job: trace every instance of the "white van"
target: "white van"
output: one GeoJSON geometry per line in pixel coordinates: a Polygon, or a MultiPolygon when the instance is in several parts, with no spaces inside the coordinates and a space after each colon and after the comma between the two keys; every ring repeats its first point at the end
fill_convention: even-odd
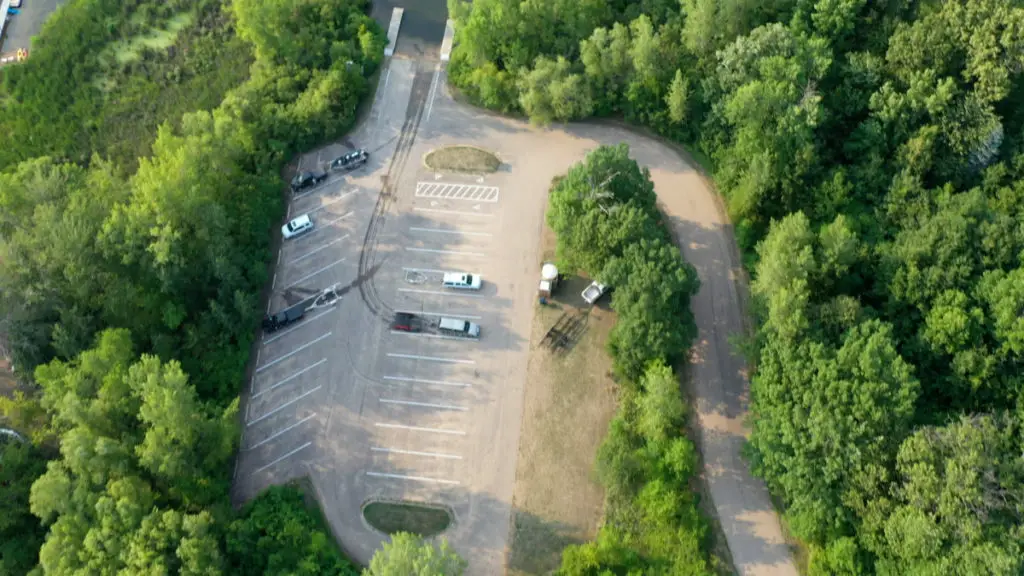
{"type": "Polygon", "coordinates": [[[478,338],[480,333],[480,329],[479,325],[469,321],[461,319],[441,317],[438,326],[440,332],[450,335],[474,338],[478,338]]]}
{"type": "Polygon", "coordinates": [[[444,273],[442,282],[443,286],[447,288],[464,289],[479,290],[481,286],[482,280],[479,274],[474,274],[459,272],[444,273]]]}

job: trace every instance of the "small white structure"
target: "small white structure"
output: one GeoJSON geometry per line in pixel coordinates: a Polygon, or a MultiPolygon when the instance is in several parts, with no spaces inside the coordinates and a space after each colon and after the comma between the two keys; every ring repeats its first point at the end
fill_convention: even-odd
{"type": "Polygon", "coordinates": [[[559,274],[557,267],[551,263],[545,263],[542,267],[538,293],[542,298],[550,298],[557,285],[559,274]]]}

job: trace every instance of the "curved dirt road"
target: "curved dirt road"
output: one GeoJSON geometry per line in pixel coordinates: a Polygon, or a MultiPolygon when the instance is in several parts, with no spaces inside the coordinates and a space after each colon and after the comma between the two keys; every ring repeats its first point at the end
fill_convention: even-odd
{"type": "Polygon", "coordinates": [[[649,167],[661,207],[687,260],[697,269],[702,285],[691,303],[699,333],[692,354],[689,385],[698,421],[700,449],[704,459],[704,477],[737,572],[745,576],[794,576],[798,573],[764,483],[752,476],[740,453],[748,431],[743,424],[747,414],[749,386],[746,364],[729,343],[729,338],[744,332],[743,302],[745,286],[731,226],[716,194],[696,171],[666,146],[647,138],[635,136],[627,140],[637,161],[649,167]]]}

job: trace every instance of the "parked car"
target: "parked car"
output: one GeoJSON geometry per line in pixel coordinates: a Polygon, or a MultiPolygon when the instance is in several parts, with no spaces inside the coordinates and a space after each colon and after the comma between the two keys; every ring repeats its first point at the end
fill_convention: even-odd
{"type": "Polygon", "coordinates": [[[442,317],[438,324],[438,328],[441,333],[449,335],[473,338],[478,338],[480,334],[480,329],[479,325],[469,321],[461,319],[442,317]]]}
{"type": "Polygon", "coordinates": [[[299,320],[304,316],[306,309],[306,303],[300,303],[286,309],[265,317],[262,322],[262,327],[265,332],[274,332],[299,320]]]}
{"type": "Polygon", "coordinates": [[[9,6],[9,8],[20,8],[22,5],[22,0],[11,0],[9,6]]]}
{"type": "Polygon", "coordinates": [[[593,305],[606,292],[607,288],[606,286],[595,281],[593,281],[582,293],[582,298],[589,304],[593,305]]]}
{"type": "Polygon", "coordinates": [[[391,326],[393,330],[408,332],[420,332],[422,329],[422,320],[417,316],[410,313],[398,312],[394,314],[394,319],[391,326]]]}
{"type": "Polygon", "coordinates": [[[285,239],[289,239],[304,233],[310,231],[314,228],[314,224],[308,214],[303,214],[293,219],[283,226],[282,227],[282,233],[285,239]]]}
{"type": "Polygon", "coordinates": [[[304,189],[315,187],[324,181],[327,177],[326,173],[319,171],[303,171],[295,175],[291,182],[291,188],[293,192],[298,192],[304,189]]]}
{"type": "Polygon", "coordinates": [[[333,170],[353,170],[365,164],[368,160],[369,154],[365,149],[359,149],[347,153],[334,159],[329,166],[333,170]]]}
{"type": "Polygon", "coordinates": [[[479,290],[482,283],[482,279],[479,274],[473,274],[461,272],[451,272],[443,274],[442,285],[447,288],[464,289],[479,290]]]}

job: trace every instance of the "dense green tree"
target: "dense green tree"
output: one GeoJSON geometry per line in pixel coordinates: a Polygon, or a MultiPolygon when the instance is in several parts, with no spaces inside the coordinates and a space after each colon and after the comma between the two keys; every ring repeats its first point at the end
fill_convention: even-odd
{"type": "Polygon", "coordinates": [[[920,574],[945,572],[971,574],[1018,574],[1022,566],[1021,540],[1024,534],[1024,460],[1021,456],[1019,425],[1007,417],[983,415],[963,418],[946,426],[922,428],[904,442],[899,451],[897,466],[900,481],[892,501],[879,501],[867,526],[878,531],[869,541],[879,555],[878,572],[882,574],[920,574]]]}
{"type": "Polygon", "coordinates": [[[303,493],[293,486],[276,486],[268,489],[246,506],[238,519],[234,520],[227,529],[226,550],[229,573],[238,574],[309,575],[355,576],[359,572],[339,551],[319,520],[306,506],[303,493]]]}
{"type": "Polygon", "coordinates": [[[210,531],[211,515],[198,509],[226,495],[226,466],[234,449],[236,408],[232,407],[221,415],[211,416],[212,409],[199,403],[176,362],[165,364],[148,355],[135,363],[130,336],[124,329],[102,332],[94,348],[83,352],[70,363],[54,361],[37,369],[35,377],[42,390],[42,401],[61,433],[60,458],[49,463],[44,474],[31,486],[31,511],[50,527],[39,561],[46,573],[63,574],[82,570],[111,569],[164,573],[176,572],[183,560],[213,562],[196,568],[199,572],[217,570],[217,543],[210,531]],[[75,555],[65,553],[69,549],[79,550],[75,555]]]}
{"type": "Polygon", "coordinates": [[[393,535],[374,555],[368,568],[362,572],[364,576],[461,576],[468,564],[450,548],[446,540],[442,540],[439,545],[424,541],[418,536],[405,532],[400,532],[393,535]]]}
{"type": "Polygon", "coordinates": [[[28,442],[15,440],[5,436],[0,439],[0,575],[26,574],[38,563],[38,551],[45,533],[38,520],[29,512],[29,497],[32,484],[46,471],[46,460],[43,453],[28,442]]]}

